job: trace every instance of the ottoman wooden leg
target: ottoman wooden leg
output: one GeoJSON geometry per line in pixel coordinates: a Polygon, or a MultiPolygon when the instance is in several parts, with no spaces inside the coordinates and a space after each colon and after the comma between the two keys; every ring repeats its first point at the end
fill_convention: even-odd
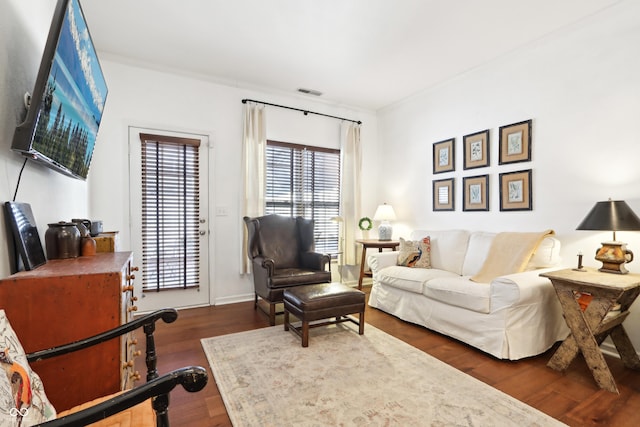
{"type": "Polygon", "coordinates": [[[362,335],[364,334],[364,323],[365,325],[364,316],[364,311],[361,311],[359,314],[359,334],[362,335]]]}
{"type": "Polygon", "coordinates": [[[289,313],[285,308],[284,313],[284,329],[285,331],[289,331],[289,313]]]}
{"type": "Polygon", "coordinates": [[[302,321],[302,347],[308,347],[309,337],[309,322],[307,321],[302,321]]]}

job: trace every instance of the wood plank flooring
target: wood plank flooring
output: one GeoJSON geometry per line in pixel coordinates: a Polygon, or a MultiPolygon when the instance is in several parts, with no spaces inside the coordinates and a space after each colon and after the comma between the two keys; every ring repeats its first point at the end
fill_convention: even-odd
{"type": "MultiPolygon", "coordinates": [[[[562,374],[545,366],[556,347],[541,355],[518,361],[502,361],[457,341],[421,327],[407,323],[376,309],[366,306],[366,322],[416,347],[458,369],[526,403],[571,426],[640,426],[640,372],[626,369],[618,358],[605,356],[621,393],[617,395],[598,388],[581,356],[562,374]]],[[[156,342],[158,353],[158,367],[160,374],[188,365],[200,365],[210,372],[209,383],[200,393],[188,394],[180,385],[171,393],[170,418],[172,427],[227,426],[231,424],[200,343],[200,339],[269,326],[267,316],[259,310],[254,310],[252,301],[227,305],[181,310],[177,321],[169,325],[158,322],[156,332],[156,342]]],[[[138,357],[136,367],[144,377],[144,357],[138,357]]],[[[282,325],[282,316],[277,316],[278,325],[282,325]]],[[[141,330],[137,336],[143,337],[141,330]]]]}

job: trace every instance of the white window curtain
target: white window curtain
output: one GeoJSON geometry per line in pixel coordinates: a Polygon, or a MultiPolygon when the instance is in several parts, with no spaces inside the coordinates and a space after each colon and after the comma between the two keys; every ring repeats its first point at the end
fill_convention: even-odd
{"type": "MultiPolygon", "coordinates": [[[[265,197],[265,173],[266,131],[266,113],[263,105],[247,102],[244,107],[242,173],[244,184],[243,199],[241,217],[247,216],[252,217],[264,215],[265,197]]],[[[241,260],[241,274],[251,273],[247,253],[247,229],[242,221],[243,234],[241,260]]]]}
{"type": "Polygon", "coordinates": [[[359,262],[357,256],[356,234],[358,227],[358,222],[361,215],[361,166],[362,162],[360,140],[360,125],[355,123],[347,122],[342,122],[341,129],[341,169],[342,173],[341,194],[341,211],[343,239],[344,263],[347,265],[355,265],[359,262]]]}

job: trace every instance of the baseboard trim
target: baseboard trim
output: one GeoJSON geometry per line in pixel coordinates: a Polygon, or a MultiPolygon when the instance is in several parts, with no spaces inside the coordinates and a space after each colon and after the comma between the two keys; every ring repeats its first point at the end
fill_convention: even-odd
{"type": "Polygon", "coordinates": [[[253,301],[256,295],[252,293],[250,294],[243,294],[237,295],[218,298],[214,299],[213,305],[223,305],[241,302],[253,301]]]}

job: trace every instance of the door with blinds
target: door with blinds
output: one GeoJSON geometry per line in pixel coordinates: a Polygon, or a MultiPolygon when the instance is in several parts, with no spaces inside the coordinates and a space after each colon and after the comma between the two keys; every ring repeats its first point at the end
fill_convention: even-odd
{"type": "Polygon", "coordinates": [[[137,304],[143,312],[165,307],[188,307],[208,304],[210,300],[208,249],[209,232],[207,188],[209,142],[207,135],[196,135],[137,128],[132,127],[129,132],[130,168],[131,241],[136,263],[139,267],[136,295],[141,295],[137,304]]]}

